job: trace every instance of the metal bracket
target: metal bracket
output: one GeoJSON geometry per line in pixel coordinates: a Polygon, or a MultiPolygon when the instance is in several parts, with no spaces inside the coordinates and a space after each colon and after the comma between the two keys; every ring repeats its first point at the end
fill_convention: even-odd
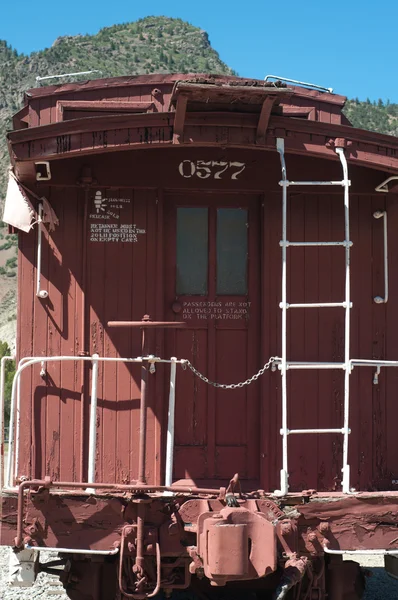
{"type": "Polygon", "coordinates": [[[39,181],[47,181],[51,180],[51,175],[50,162],[46,161],[41,161],[39,162],[35,162],[35,167],[44,166],[45,168],[45,174],[42,174],[40,170],[37,170],[36,175],[36,180],[39,181]]]}

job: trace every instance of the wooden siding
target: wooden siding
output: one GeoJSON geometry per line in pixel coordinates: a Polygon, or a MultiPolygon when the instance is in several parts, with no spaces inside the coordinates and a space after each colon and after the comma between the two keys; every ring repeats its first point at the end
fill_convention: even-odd
{"type": "MultiPolygon", "coordinates": [[[[258,288],[249,292],[261,308],[254,313],[258,340],[248,347],[241,335],[220,331],[214,345],[205,341],[206,329],[196,330],[197,342],[214,354],[197,358],[196,365],[205,372],[213,360],[216,379],[237,381],[256,371],[270,355],[280,354],[281,197],[278,155],[243,151],[238,156],[248,165],[239,182],[182,179],[177,166],[187,157],[185,149],[137,153],[92,157],[89,163],[98,182],[87,193],[89,213],[96,190],[129,200],[125,221],[145,231],[135,243],[91,243],[85,218],[85,191],[73,185],[83,163],[76,158],[59,165],[58,186],[40,187],[39,192],[50,200],[61,222],[55,233],[44,235],[42,286],[49,291],[48,301],[35,298],[36,232],[19,235],[19,294],[18,357],[98,352],[102,356],[136,356],[140,354],[140,333],[107,329],[107,320],[139,320],[145,313],[156,319],[170,319],[170,264],[167,253],[176,242],[168,224],[171,204],[177,193],[188,201],[207,191],[206,201],[216,207],[220,205],[220,194],[237,198],[255,194],[259,239],[249,252],[258,274],[258,288]]],[[[252,385],[236,403],[243,420],[227,406],[233,399],[195,382],[190,374],[178,371],[177,384],[184,392],[177,395],[176,478],[223,482],[240,469],[245,487],[259,486],[269,491],[278,487],[281,461],[280,373],[267,372],[261,381],[252,385]],[[224,414],[238,440],[234,445],[222,437],[227,429],[213,430],[224,414]],[[243,427],[248,438],[239,439],[243,427]],[[196,414],[192,413],[195,392],[196,414]]],[[[350,171],[353,187],[351,212],[352,266],[352,314],[351,357],[398,360],[398,330],[396,324],[398,283],[393,270],[398,262],[398,237],[393,235],[398,222],[398,196],[372,193],[383,174],[353,167],[350,171]],[[390,297],[387,305],[375,305],[372,297],[383,293],[383,237],[381,223],[373,218],[373,211],[387,208],[389,223],[390,297]]],[[[69,363],[49,365],[46,377],[41,379],[39,366],[25,372],[22,379],[22,406],[20,475],[71,480],[86,477],[90,368],[69,363]]],[[[398,448],[395,429],[398,370],[383,369],[377,385],[373,385],[373,369],[356,367],[351,378],[350,454],[351,482],[356,489],[396,489],[398,448]]],[[[100,366],[97,424],[97,480],[128,483],[137,477],[137,449],[139,429],[139,368],[113,365],[100,366]]],[[[343,371],[289,373],[289,427],[342,427],[343,371]]],[[[344,300],[344,250],[329,248],[289,248],[289,302],[344,300]]],[[[338,490],[341,482],[342,436],[329,435],[289,437],[290,489],[338,490]]],[[[339,309],[299,310],[289,312],[289,357],[293,360],[343,360],[343,311],[339,309]]],[[[343,240],[342,191],[321,193],[303,189],[290,195],[289,239],[293,241],[343,240]]],[[[159,367],[149,382],[147,481],[163,482],[164,438],[168,392],[166,367],[159,367]]],[[[338,163],[288,156],[288,176],[305,179],[339,177],[338,163]]],[[[154,353],[193,358],[190,332],[177,333],[181,340],[174,346],[174,338],[156,334],[149,340],[154,353]]],[[[237,160],[236,150],[189,149],[189,159],[237,160]]]]}

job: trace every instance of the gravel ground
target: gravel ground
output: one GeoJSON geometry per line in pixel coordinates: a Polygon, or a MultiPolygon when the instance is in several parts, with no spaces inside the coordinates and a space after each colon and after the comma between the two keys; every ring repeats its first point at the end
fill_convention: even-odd
{"type": "MultiPolygon", "coordinates": [[[[29,588],[22,588],[10,587],[7,583],[9,549],[4,547],[0,549],[0,600],[34,600],[39,599],[68,600],[62,586],[59,582],[58,578],[41,573],[39,574],[34,586],[29,588]]],[[[52,556],[48,555],[47,560],[55,559],[57,555],[52,556]]],[[[44,556],[40,558],[44,563],[44,556]]]]}
{"type": "MultiPolygon", "coordinates": [[[[30,588],[12,588],[7,585],[8,555],[8,548],[0,548],[0,600],[29,600],[44,599],[67,600],[67,597],[57,579],[40,573],[34,586],[30,588]]],[[[384,562],[383,557],[373,556],[366,556],[359,559],[355,557],[362,566],[371,570],[372,576],[367,579],[367,590],[363,600],[398,600],[398,581],[388,576],[383,568],[384,562]]],[[[355,558],[347,554],[347,559],[355,558]]],[[[48,556],[48,559],[57,558],[48,556]]]]}
{"type": "Polygon", "coordinates": [[[364,556],[360,557],[356,556],[351,556],[348,554],[346,558],[358,561],[364,568],[370,569],[372,575],[367,579],[366,586],[366,592],[363,600],[398,600],[398,581],[387,574],[384,568],[384,558],[380,556],[364,556]]]}

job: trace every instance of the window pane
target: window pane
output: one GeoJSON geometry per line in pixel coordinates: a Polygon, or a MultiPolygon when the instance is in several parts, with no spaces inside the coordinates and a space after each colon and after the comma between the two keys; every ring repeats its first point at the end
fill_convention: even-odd
{"type": "Polygon", "coordinates": [[[188,208],[184,207],[177,209],[177,280],[176,291],[177,295],[207,295],[208,268],[208,208],[188,208]]]}
{"type": "Polygon", "coordinates": [[[217,294],[224,295],[247,295],[247,263],[248,233],[247,225],[248,217],[247,210],[243,209],[217,209],[217,294]]]}

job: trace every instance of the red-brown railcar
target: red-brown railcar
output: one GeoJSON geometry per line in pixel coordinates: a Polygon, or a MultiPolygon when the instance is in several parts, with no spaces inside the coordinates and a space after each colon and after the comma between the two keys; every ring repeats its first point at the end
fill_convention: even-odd
{"type": "Polygon", "coordinates": [[[61,577],[71,599],[148,598],[162,590],[168,596],[186,589],[204,598],[248,590],[264,598],[360,599],[363,583],[356,563],[342,561],[342,551],[398,552],[398,446],[396,442],[398,331],[396,324],[398,278],[390,275],[398,260],[398,198],[394,184],[398,170],[398,139],[353,128],[341,113],[346,99],[326,91],[217,76],[153,75],[91,81],[30,90],[8,136],[13,172],[6,210],[8,221],[31,231],[19,234],[17,376],[13,390],[7,472],[2,495],[1,544],[13,547],[14,583],[26,584],[37,566],[39,553],[56,548],[65,567],[61,577]],[[24,193],[37,214],[36,224],[26,223],[24,193]]]}

